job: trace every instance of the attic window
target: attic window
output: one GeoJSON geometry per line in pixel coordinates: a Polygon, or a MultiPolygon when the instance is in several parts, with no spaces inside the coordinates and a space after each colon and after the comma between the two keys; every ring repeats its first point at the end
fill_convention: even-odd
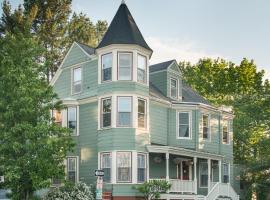
{"type": "Polygon", "coordinates": [[[171,78],[170,81],[170,94],[171,98],[177,99],[178,97],[178,80],[173,78],[171,78]]]}
{"type": "Polygon", "coordinates": [[[82,71],[81,67],[76,67],[78,68],[74,68],[73,71],[73,94],[76,94],[81,92],[82,86],[82,71]]]}

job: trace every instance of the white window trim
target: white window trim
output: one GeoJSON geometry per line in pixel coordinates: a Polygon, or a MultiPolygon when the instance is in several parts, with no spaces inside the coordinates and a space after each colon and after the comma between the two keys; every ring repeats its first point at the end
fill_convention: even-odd
{"type": "Polygon", "coordinates": [[[231,144],[230,139],[230,134],[229,123],[229,119],[223,119],[222,122],[222,128],[221,126],[222,130],[221,128],[222,136],[222,138],[221,138],[223,146],[224,145],[230,145],[231,144]],[[223,141],[223,137],[224,131],[223,132],[224,123],[227,123],[227,131],[228,137],[227,135],[228,139],[227,137],[227,143],[223,141]]]}
{"type": "Polygon", "coordinates": [[[148,169],[149,168],[148,161],[148,154],[144,152],[137,152],[136,159],[134,162],[135,163],[136,161],[136,167],[137,165],[136,170],[136,178],[137,180],[134,182],[138,184],[143,184],[143,182],[138,182],[138,173],[137,174],[138,170],[138,165],[137,161],[138,161],[137,159],[138,155],[144,155],[145,157],[145,181],[149,180],[148,179],[148,172],[149,174],[148,169]]]}
{"type": "Polygon", "coordinates": [[[134,163],[133,158],[133,152],[131,151],[117,151],[116,154],[116,183],[123,183],[121,184],[128,183],[133,183],[133,179],[134,179],[133,175],[134,175],[133,171],[135,167],[133,165],[133,161],[134,163]],[[131,166],[130,164],[131,171],[130,169],[130,180],[128,181],[119,181],[118,178],[118,174],[117,159],[117,153],[129,153],[130,155],[130,160],[131,158],[130,162],[131,166]]]}
{"type": "Polygon", "coordinates": [[[127,96],[118,96],[116,98],[116,106],[117,104],[116,109],[116,127],[119,128],[132,128],[134,124],[134,115],[133,117],[134,113],[134,98],[135,97],[131,96],[125,95],[127,96]],[[119,97],[121,98],[122,97],[129,97],[131,100],[131,106],[130,119],[131,117],[130,121],[130,125],[126,126],[123,126],[119,125],[119,110],[118,112],[119,104],[119,100],[118,102],[119,97]]]}
{"type": "Polygon", "coordinates": [[[132,81],[134,80],[133,78],[134,64],[134,60],[133,62],[134,58],[133,51],[117,51],[117,81],[124,81],[124,82],[128,81],[132,81]],[[121,80],[118,78],[120,78],[119,74],[120,70],[120,61],[119,63],[120,54],[130,54],[131,56],[131,64],[130,75],[130,79],[128,80],[121,80]]]}
{"type": "Polygon", "coordinates": [[[68,158],[76,158],[76,178],[75,182],[78,183],[79,181],[79,156],[67,156],[66,159],[65,163],[66,163],[65,167],[66,165],[66,180],[68,180],[68,158]]]}
{"type": "Polygon", "coordinates": [[[108,96],[110,97],[105,97],[100,99],[100,104],[99,102],[100,106],[100,110],[99,113],[101,113],[97,116],[99,116],[100,127],[99,125],[100,129],[110,129],[112,127],[112,114],[113,116],[112,110],[113,112],[112,103],[112,96],[108,96]],[[107,100],[105,99],[110,99],[111,101],[111,123],[110,123],[111,125],[106,127],[103,127],[103,100],[107,100]]]}
{"type": "Polygon", "coordinates": [[[141,130],[147,130],[148,128],[148,103],[147,99],[141,98],[142,97],[137,97],[137,128],[141,130]],[[144,101],[145,107],[145,114],[144,112],[145,116],[145,127],[139,127],[138,118],[139,111],[138,110],[138,104],[139,100],[140,100],[144,101]]]}
{"type": "Polygon", "coordinates": [[[66,121],[63,120],[62,124],[63,123],[65,122],[65,126],[62,127],[67,127],[68,129],[68,108],[72,108],[70,107],[76,108],[76,135],[71,134],[72,137],[75,137],[80,135],[79,130],[79,105],[68,105],[66,110],[66,114],[65,116],[66,120],[65,118],[66,121]]]}
{"type": "Polygon", "coordinates": [[[100,77],[101,75],[100,79],[101,83],[103,83],[112,82],[113,72],[113,63],[114,59],[113,56],[113,52],[106,52],[108,53],[101,54],[100,59],[100,67],[101,65],[100,70],[100,77]],[[108,80],[104,81],[103,78],[103,70],[102,61],[102,57],[106,55],[108,55],[111,54],[112,58],[112,64],[111,71],[112,69],[111,74],[111,80],[108,80]]]}
{"type": "Polygon", "coordinates": [[[83,91],[83,67],[81,65],[77,65],[75,66],[69,69],[71,69],[71,95],[77,95],[82,93],[83,91]],[[73,89],[74,83],[74,70],[78,68],[81,68],[81,91],[79,92],[74,93],[73,89]]]}
{"type": "Polygon", "coordinates": [[[98,164],[98,168],[101,169],[102,169],[102,155],[105,154],[109,154],[111,157],[111,161],[110,165],[111,165],[110,169],[110,173],[111,177],[110,175],[110,181],[106,182],[106,181],[103,182],[108,183],[112,183],[112,153],[110,152],[102,152],[98,154],[98,159],[99,157],[98,164]]]}
{"type": "Polygon", "coordinates": [[[179,110],[177,111],[176,112],[176,139],[181,139],[192,140],[192,111],[183,111],[179,110]],[[189,137],[179,137],[179,113],[188,113],[189,115],[189,137]]]}
{"type": "Polygon", "coordinates": [[[147,85],[148,81],[148,75],[147,77],[148,71],[148,64],[147,60],[148,60],[146,55],[140,54],[142,53],[137,53],[137,57],[136,55],[137,59],[137,66],[136,64],[137,68],[136,73],[137,73],[137,77],[136,81],[141,84],[146,85],[147,85]],[[146,68],[145,69],[145,82],[139,81],[138,78],[138,68],[139,70],[138,62],[139,56],[146,58],[145,59],[146,68]]]}
{"type": "Polygon", "coordinates": [[[179,99],[179,79],[172,77],[170,77],[170,98],[178,100],[176,99],[179,99]],[[171,84],[172,80],[175,80],[176,82],[176,94],[177,92],[176,97],[172,97],[171,90],[171,84]]]}
{"type": "MultiPolygon", "coordinates": [[[[208,188],[208,184],[207,186],[201,186],[201,171],[200,168],[201,170],[200,165],[202,163],[206,163],[207,164],[207,168],[208,166],[207,161],[199,161],[199,171],[198,169],[199,173],[199,188],[208,188]]],[[[209,177],[208,171],[210,170],[207,170],[207,174],[209,177]]],[[[207,180],[208,180],[208,179],[207,178],[207,180]]]]}
{"type": "Polygon", "coordinates": [[[228,165],[228,183],[230,183],[230,163],[228,162],[229,163],[224,162],[223,165],[223,169],[222,176],[223,174],[222,179],[221,183],[222,182],[224,182],[224,165],[228,165]]]}
{"type": "Polygon", "coordinates": [[[201,137],[203,141],[207,141],[211,142],[212,137],[211,136],[211,114],[209,113],[202,113],[201,124],[202,122],[202,130],[201,137]],[[207,138],[203,138],[203,116],[206,115],[208,116],[208,138],[206,139],[207,138]]]}

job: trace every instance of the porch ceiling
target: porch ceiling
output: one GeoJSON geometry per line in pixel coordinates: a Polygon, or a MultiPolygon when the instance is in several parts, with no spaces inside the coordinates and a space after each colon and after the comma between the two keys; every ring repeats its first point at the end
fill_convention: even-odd
{"type": "Polygon", "coordinates": [[[225,157],[221,155],[204,152],[196,151],[193,150],[176,147],[168,146],[148,145],[146,147],[148,151],[148,152],[153,153],[167,153],[176,155],[180,155],[185,156],[194,157],[206,159],[211,159],[220,160],[225,157]]]}

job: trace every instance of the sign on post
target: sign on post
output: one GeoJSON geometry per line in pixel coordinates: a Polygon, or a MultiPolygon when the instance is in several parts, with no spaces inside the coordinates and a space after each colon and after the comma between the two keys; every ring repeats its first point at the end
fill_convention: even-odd
{"type": "Polygon", "coordinates": [[[95,176],[97,176],[96,192],[96,200],[102,200],[102,196],[103,182],[104,171],[102,170],[95,170],[95,176]]]}
{"type": "Polygon", "coordinates": [[[0,183],[3,183],[4,181],[4,176],[0,176],[0,183]]]}

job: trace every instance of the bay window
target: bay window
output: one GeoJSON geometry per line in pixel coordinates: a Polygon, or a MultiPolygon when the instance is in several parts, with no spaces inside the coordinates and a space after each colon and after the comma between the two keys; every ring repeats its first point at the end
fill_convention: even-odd
{"type": "Polygon", "coordinates": [[[76,94],[81,92],[82,88],[82,71],[81,67],[76,67],[78,68],[74,68],[73,71],[73,79],[72,90],[73,94],[76,94]]]}
{"type": "Polygon", "coordinates": [[[146,181],[146,164],[147,166],[146,161],[146,154],[144,154],[138,153],[137,156],[137,181],[141,183],[146,181]]]}
{"type": "Polygon", "coordinates": [[[77,163],[78,165],[77,157],[67,157],[67,180],[71,182],[76,183],[77,181],[77,177],[78,179],[77,174],[77,163]]]}
{"type": "Polygon", "coordinates": [[[147,68],[147,61],[146,57],[139,54],[138,55],[138,61],[137,74],[137,78],[138,82],[145,83],[146,83],[147,79],[147,72],[146,74],[147,68]]]}
{"type": "Polygon", "coordinates": [[[138,127],[141,128],[146,128],[147,120],[146,111],[147,113],[146,106],[146,100],[142,99],[139,98],[138,101],[138,127]]]}
{"type": "Polygon", "coordinates": [[[202,115],[202,119],[203,131],[202,129],[203,133],[203,139],[210,139],[210,122],[209,124],[210,120],[209,115],[204,114],[202,115]]]}
{"type": "Polygon", "coordinates": [[[191,128],[190,126],[191,122],[190,117],[191,119],[190,114],[190,112],[179,112],[178,115],[178,137],[181,138],[187,138],[187,139],[191,138],[191,128]]]}
{"type": "Polygon", "coordinates": [[[132,80],[132,53],[126,52],[120,52],[122,53],[118,53],[118,80],[132,80]]]}
{"type": "Polygon", "coordinates": [[[121,127],[130,127],[132,124],[132,97],[119,97],[117,98],[118,102],[118,111],[117,116],[118,120],[117,121],[117,125],[121,127]]]}
{"type": "Polygon", "coordinates": [[[104,172],[104,176],[103,178],[104,182],[111,182],[111,153],[102,153],[101,156],[101,168],[104,172]]]}
{"type": "Polygon", "coordinates": [[[111,125],[111,98],[106,98],[101,100],[102,101],[101,104],[101,125],[102,129],[104,127],[110,127],[111,125]]]}
{"type": "Polygon", "coordinates": [[[117,152],[117,159],[116,157],[117,163],[117,182],[131,182],[131,174],[132,170],[131,163],[131,152],[117,152]]]}
{"type": "Polygon", "coordinates": [[[229,164],[228,163],[224,163],[223,166],[223,181],[224,183],[228,183],[229,181],[229,164]]]}
{"type": "Polygon", "coordinates": [[[208,187],[208,163],[204,161],[200,161],[199,164],[199,173],[200,183],[200,187],[208,187]]]}
{"type": "Polygon", "coordinates": [[[72,130],[71,136],[72,135],[74,136],[77,135],[77,108],[75,107],[68,107],[67,112],[67,118],[68,124],[68,128],[72,130]]]}
{"type": "Polygon", "coordinates": [[[223,143],[225,144],[229,144],[229,133],[228,124],[228,120],[224,120],[226,121],[223,121],[222,134],[223,143]]]}
{"type": "Polygon", "coordinates": [[[170,81],[170,90],[171,94],[170,92],[172,98],[177,99],[178,97],[178,81],[175,79],[171,78],[170,81]]]}
{"type": "Polygon", "coordinates": [[[112,64],[113,66],[112,59],[112,53],[107,53],[109,54],[105,54],[101,56],[101,60],[102,72],[102,81],[111,81],[112,79],[112,64]]]}

